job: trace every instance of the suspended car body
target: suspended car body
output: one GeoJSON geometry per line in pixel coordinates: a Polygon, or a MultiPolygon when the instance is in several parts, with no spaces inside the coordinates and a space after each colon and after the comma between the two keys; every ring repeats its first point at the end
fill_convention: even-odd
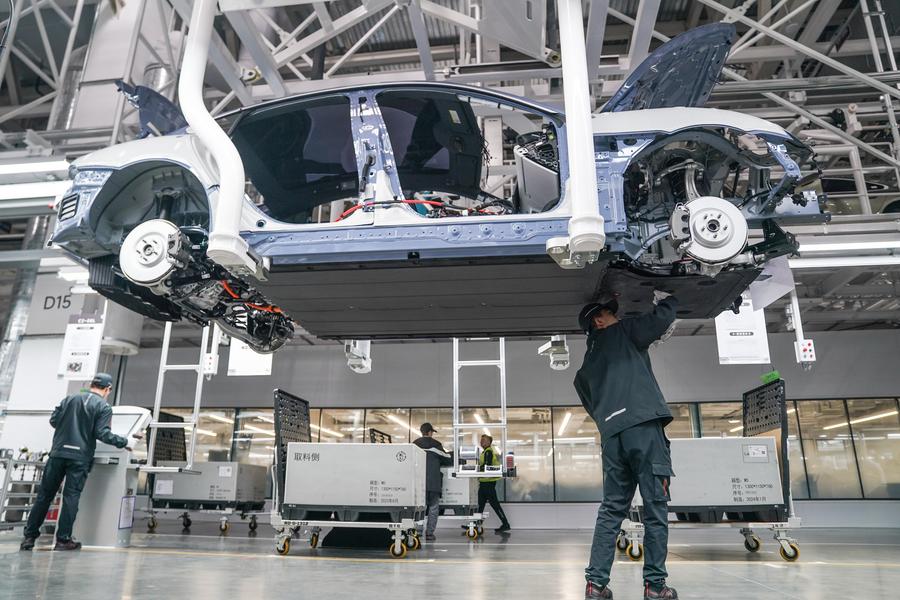
{"type": "Polygon", "coordinates": [[[260,351],[273,351],[291,337],[293,320],[318,337],[338,339],[577,333],[577,310],[603,290],[618,293],[625,314],[646,309],[656,288],[678,294],[681,318],[709,318],[732,306],[770,258],[794,252],[797,244],[778,224],[823,220],[810,149],[781,127],[747,115],[695,106],[706,101],[727,54],[734,28],[718,24],[688,33],[655,51],[592,122],[597,180],[596,200],[604,220],[607,247],[596,262],[577,269],[562,269],[553,239],[565,236],[573,206],[565,185],[569,175],[565,117],[552,108],[498,92],[444,83],[403,83],[330,90],[264,103],[224,116],[220,121],[240,153],[248,179],[240,232],[262,267],[263,278],[236,277],[207,257],[205,247],[217,196],[217,175],[209,154],[189,130],[122,144],[87,155],[75,162],[74,186],[62,201],[54,242],[91,265],[91,285],[111,299],[154,319],[216,321],[260,351]],[[748,247],[749,230],[763,228],[763,242],[748,247]]]}

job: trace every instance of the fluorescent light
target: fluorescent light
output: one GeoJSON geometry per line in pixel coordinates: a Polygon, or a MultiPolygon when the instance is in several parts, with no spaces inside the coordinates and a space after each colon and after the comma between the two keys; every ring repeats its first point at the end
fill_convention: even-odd
{"type": "MultiPolygon", "coordinates": [[[[855,419],[849,421],[849,425],[876,420],[896,415],[899,413],[896,409],[892,411],[889,411],[855,419]]],[[[830,430],[848,426],[847,421],[823,427],[822,430],[830,430]]]]}
{"type": "Polygon", "coordinates": [[[39,160],[14,163],[0,163],[0,176],[9,175],[15,175],[37,173],[61,173],[67,176],[69,165],[68,161],[64,160],[39,160]]]}
{"type": "Polygon", "coordinates": [[[223,423],[230,424],[234,424],[234,420],[221,416],[217,414],[205,414],[201,416],[210,419],[223,423]]]}
{"type": "Polygon", "coordinates": [[[25,183],[11,183],[0,185],[0,200],[16,200],[20,201],[32,199],[47,199],[47,207],[48,213],[54,211],[54,205],[57,199],[70,189],[72,182],[68,180],[63,181],[45,181],[25,183]]]}
{"type": "Polygon", "coordinates": [[[558,437],[554,439],[556,442],[573,443],[595,443],[595,437],[558,437]]]}
{"type": "Polygon", "coordinates": [[[255,418],[259,420],[267,423],[274,424],[274,419],[263,415],[256,415],[255,418]]]}
{"type": "Polygon", "coordinates": [[[884,255],[882,256],[853,256],[822,258],[811,258],[789,259],[789,266],[793,269],[817,268],[855,267],[900,265],[900,256],[884,255]]]}
{"type": "Polygon", "coordinates": [[[272,454],[266,454],[256,453],[250,452],[252,453],[248,453],[248,456],[252,458],[260,458],[267,459],[272,458],[272,454]]]}
{"type": "Polygon", "coordinates": [[[733,424],[740,423],[740,420],[734,419],[729,419],[728,422],[729,424],[733,424]]]}
{"type": "Polygon", "coordinates": [[[900,248],[900,240],[885,240],[881,241],[844,242],[824,243],[800,244],[798,251],[802,253],[849,251],[892,249],[900,248]]]}
{"type": "Polygon", "coordinates": [[[77,295],[87,295],[98,294],[98,292],[86,284],[75,284],[70,289],[70,293],[77,295]]]}
{"type": "Polygon", "coordinates": [[[728,431],[731,433],[737,432],[743,430],[743,425],[739,425],[739,426],[733,428],[728,431]]]}
{"type": "Polygon", "coordinates": [[[315,430],[319,431],[326,434],[341,438],[345,437],[344,434],[322,427],[315,425],[311,424],[310,427],[315,430]]]}
{"type": "Polygon", "coordinates": [[[401,426],[407,428],[411,432],[415,434],[419,432],[413,428],[406,422],[396,415],[392,414],[389,414],[385,416],[389,420],[401,426]]]}
{"type": "Polygon", "coordinates": [[[202,429],[199,428],[195,430],[197,434],[202,435],[214,437],[218,435],[214,432],[210,430],[202,429]]]}
{"type": "Polygon", "coordinates": [[[786,414],[791,414],[795,412],[796,412],[796,410],[795,408],[791,408],[786,411],[786,414]]]}
{"type": "Polygon", "coordinates": [[[244,425],[244,428],[249,431],[261,433],[269,435],[274,435],[275,432],[272,430],[268,430],[253,426],[254,425],[244,425]]]}
{"type": "Polygon", "coordinates": [[[562,436],[564,431],[568,425],[570,421],[572,416],[572,412],[567,412],[564,417],[560,427],[557,433],[557,436],[562,436]]]}

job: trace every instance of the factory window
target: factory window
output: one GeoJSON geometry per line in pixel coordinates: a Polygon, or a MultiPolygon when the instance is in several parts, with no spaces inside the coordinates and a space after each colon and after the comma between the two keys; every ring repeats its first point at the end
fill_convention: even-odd
{"type": "Polygon", "coordinates": [[[806,465],[799,433],[799,425],[796,407],[792,401],[788,401],[787,415],[788,423],[789,464],[791,493],[794,499],[809,499],[809,489],[807,483],[806,465]]]}
{"type": "Polygon", "coordinates": [[[848,499],[862,497],[859,476],[847,417],[844,400],[827,400],[823,401],[806,401],[798,402],[798,408],[801,436],[807,470],[810,493],[813,499],[839,498],[848,499]]]}
{"type": "Polygon", "coordinates": [[[688,438],[695,437],[691,413],[691,404],[683,403],[685,404],[668,404],[669,408],[673,416],[673,421],[666,427],[665,431],[668,438],[688,438]]]}
{"type": "Polygon", "coordinates": [[[407,443],[419,437],[418,425],[410,425],[410,409],[367,409],[365,416],[365,429],[364,442],[370,442],[370,430],[374,429],[376,434],[381,433],[391,435],[391,443],[407,443]]]}
{"type": "Polygon", "coordinates": [[[269,466],[272,462],[275,445],[275,438],[273,410],[269,409],[242,409],[236,414],[233,443],[233,459],[237,462],[269,466]]]}
{"type": "Polygon", "coordinates": [[[703,403],[699,405],[702,437],[742,437],[742,402],[729,402],[727,403],[703,403]]]}
{"type": "MultiPolygon", "coordinates": [[[[865,497],[870,498],[900,498],[900,418],[896,399],[865,399],[863,400],[848,400],[849,421],[865,497]]],[[[846,432],[846,428],[841,427],[842,433],[846,432]]]]}
{"type": "Polygon", "coordinates": [[[320,424],[312,429],[318,432],[322,443],[360,443],[364,442],[365,424],[365,411],[361,409],[322,409],[321,413],[320,424]]]}
{"type": "MultiPolygon", "coordinates": [[[[197,430],[197,439],[194,460],[199,461],[231,461],[231,443],[235,420],[235,411],[231,409],[203,409],[199,414],[197,430]]],[[[163,411],[182,418],[186,421],[190,420],[192,413],[191,409],[175,408],[171,409],[163,409],[163,411]]]]}
{"type": "Polygon", "coordinates": [[[556,500],[578,502],[602,500],[603,482],[599,432],[593,420],[581,406],[577,407],[553,407],[553,427],[555,455],[555,484],[556,500]]]}

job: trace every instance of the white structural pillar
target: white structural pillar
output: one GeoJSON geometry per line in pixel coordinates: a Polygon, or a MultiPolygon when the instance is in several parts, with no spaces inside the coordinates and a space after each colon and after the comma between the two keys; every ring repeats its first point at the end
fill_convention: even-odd
{"type": "Polygon", "coordinates": [[[569,174],[566,193],[571,200],[572,212],[568,229],[569,238],[568,243],[570,256],[578,266],[594,261],[605,245],[604,221],[599,211],[598,191],[593,142],[591,105],[581,0],[557,0],[560,34],[569,174]]]}
{"type": "Polygon", "coordinates": [[[210,259],[237,274],[257,274],[258,266],[249,253],[249,246],[239,235],[244,194],[245,177],[243,165],[238,150],[207,109],[203,101],[203,83],[213,31],[213,21],[216,10],[216,0],[196,0],[193,6],[185,53],[179,83],[179,98],[182,111],[190,127],[214,158],[218,172],[219,188],[212,202],[213,208],[211,228],[207,253],[210,259]]]}

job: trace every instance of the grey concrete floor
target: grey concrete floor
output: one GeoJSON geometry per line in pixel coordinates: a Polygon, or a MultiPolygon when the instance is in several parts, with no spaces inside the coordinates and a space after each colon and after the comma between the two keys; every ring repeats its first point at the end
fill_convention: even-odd
{"type": "MultiPolygon", "coordinates": [[[[589,531],[515,531],[503,537],[489,533],[480,541],[472,544],[454,530],[439,530],[439,540],[403,560],[391,559],[386,551],[312,550],[301,540],[295,540],[289,557],[274,554],[271,528],[262,524],[256,536],[248,536],[247,526],[238,522],[227,536],[218,536],[215,523],[195,523],[192,532],[184,536],[174,522],[162,522],[156,535],[134,534],[132,548],[118,550],[88,549],[71,553],[51,553],[45,536],[34,553],[18,553],[18,537],[0,533],[0,600],[77,598],[95,600],[192,599],[384,599],[411,598],[485,600],[513,599],[574,600],[582,598],[584,568],[590,542],[589,531]]],[[[857,530],[835,529],[805,529],[797,532],[802,555],[797,563],[782,562],[776,544],[766,535],[759,553],[747,554],[736,530],[673,530],[670,537],[669,581],[685,599],[900,599],[900,529],[857,530]]],[[[617,600],[641,599],[641,566],[620,555],[614,567],[611,585],[617,600]]]]}

